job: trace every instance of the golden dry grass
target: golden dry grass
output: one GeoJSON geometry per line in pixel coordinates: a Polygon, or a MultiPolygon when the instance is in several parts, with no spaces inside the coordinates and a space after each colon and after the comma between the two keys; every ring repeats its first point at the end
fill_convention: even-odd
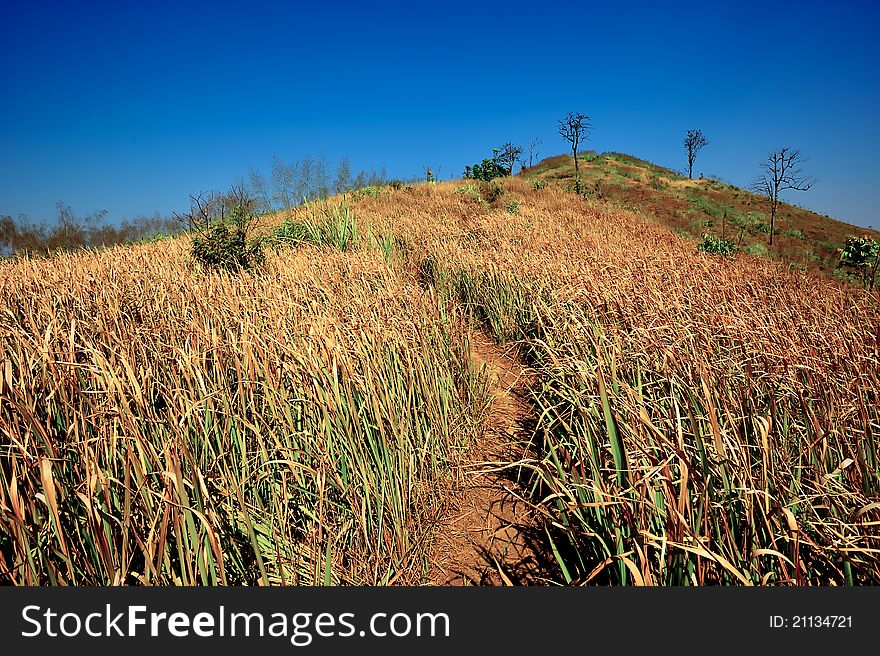
{"type": "Polygon", "coordinates": [[[4,579],[20,583],[207,583],[386,582],[417,577],[424,525],[455,449],[472,438],[478,410],[464,359],[467,335],[429,296],[372,251],[348,256],[307,248],[273,254],[259,276],[195,275],[185,262],[185,241],[178,241],[4,265],[0,270],[3,358],[0,391],[0,509],[0,571],[4,579]]]}
{"type": "MultiPolygon", "coordinates": [[[[878,333],[880,313],[877,296],[812,275],[785,271],[771,262],[743,256],[728,260],[698,253],[692,243],[630,213],[599,204],[586,208],[575,196],[556,190],[534,191],[521,181],[507,181],[508,190],[526,200],[513,218],[501,210],[485,212],[454,199],[443,209],[436,207],[451,189],[437,189],[423,203],[422,215],[441,217],[429,233],[413,208],[395,217],[397,225],[432,261],[433,280],[487,322],[499,338],[524,340],[541,383],[533,391],[537,422],[533,470],[535,488],[560,532],[550,540],[569,581],[604,580],[619,583],[835,583],[878,580],[878,466],[875,436],[880,428],[878,333]]],[[[398,200],[391,197],[355,208],[366,219],[380,223],[398,200]]]]}
{"type": "MultiPolygon", "coordinates": [[[[877,296],[750,257],[723,259],[698,253],[693,243],[629,212],[509,178],[502,197],[490,205],[456,182],[348,197],[363,237],[351,252],[311,246],[274,249],[257,275],[206,275],[187,264],[185,240],[0,265],[0,440],[0,576],[13,583],[148,583],[418,582],[436,508],[441,505],[455,455],[483,430],[483,385],[468,365],[468,326],[479,320],[498,341],[520,341],[534,375],[532,396],[535,430],[528,457],[510,466],[532,490],[562,582],[685,584],[726,583],[854,583],[880,580],[877,538],[880,473],[874,436],[880,431],[877,296]],[[380,247],[380,235],[394,235],[394,248],[380,247]],[[521,203],[514,214],[505,209],[513,197],[521,203]]],[[[287,218],[296,222],[317,211],[313,205],[287,218]]]]}

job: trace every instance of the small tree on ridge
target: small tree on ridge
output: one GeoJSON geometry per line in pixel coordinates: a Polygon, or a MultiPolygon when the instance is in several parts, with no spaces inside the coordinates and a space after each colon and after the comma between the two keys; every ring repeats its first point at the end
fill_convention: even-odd
{"type": "Polygon", "coordinates": [[[558,132],[571,146],[574,158],[575,168],[575,192],[580,193],[579,168],[577,155],[579,145],[588,139],[591,128],[590,117],[584,114],[571,112],[565,118],[558,121],[558,132]]]}
{"type": "Polygon", "coordinates": [[[515,144],[509,142],[502,145],[500,149],[500,152],[497,157],[498,162],[506,169],[508,175],[513,175],[513,169],[515,165],[520,159],[523,152],[523,148],[515,144]]]}
{"type": "Polygon", "coordinates": [[[772,245],[776,218],[781,192],[786,190],[807,191],[815,184],[816,179],[803,173],[802,165],[809,159],[801,154],[800,150],[786,147],[773,150],[760,165],[764,172],[752,183],[751,190],[756,193],[766,196],[770,203],[771,215],[769,237],[769,244],[772,245]]]}
{"type": "Polygon", "coordinates": [[[688,130],[687,134],[683,142],[687,154],[688,164],[688,171],[689,179],[692,179],[693,164],[699,151],[709,143],[708,139],[704,136],[701,130],[688,130]]]}

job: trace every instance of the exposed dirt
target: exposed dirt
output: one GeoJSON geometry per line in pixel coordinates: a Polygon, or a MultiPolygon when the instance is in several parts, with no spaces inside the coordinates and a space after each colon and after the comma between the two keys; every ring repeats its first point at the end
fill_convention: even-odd
{"type": "Polygon", "coordinates": [[[491,404],[489,410],[489,429],[483,439],[464,455],[459,486],[451,498],[445,515],[438,527],[432,548],[428,583],[434,585],[521,585],[546,583],[551,567],[541,547],[543,533],[511,470],[504,467],[525,457],[520,435],[529,419],[528,407],[522,396],[527,375],[515,354],[496,345],[485,335],[476,333],[472,345],[472,357],[475,364],[484,367],[490,379],[491,404]]]}

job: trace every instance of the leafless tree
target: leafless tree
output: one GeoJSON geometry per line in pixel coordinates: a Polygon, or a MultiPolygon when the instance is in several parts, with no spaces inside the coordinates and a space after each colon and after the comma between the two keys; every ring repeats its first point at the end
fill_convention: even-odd
{"type": "Polygon", "coordinates": [[[326,155],[322,154],[315,160],[313,169],[314,179],[314,186],[313,195],[318,198],[327,198],[330,194],[330,184],[328,178],[326,155]]]}
{"type": "Polygon", "coordinates": [[[196,195],[190,195],[190,210],[186,213],[174,213],[173,216],[183,228],[204,233],[215,220],[222,216],[223,199],[219,193],[213,191],[209,192],[201,192],[196,195]]]}
{"type": "Polygon", "coordinates": [[[507,169],[508,175],[513,175],[513,169],[515,165],[520,159],[524,150],[521,146],[508,142],[501,146],[497,159],[502,166],[507,169]]]}
{"type": "Polygon", "coordinates": [[[348,157],[342,157],[338,166],[334,183],[335,193],[339,194],[350,190],[353,184],[351,167],[348,157]]]}
{"type": "Polygon", "coordinates": [[[315,182],[314,167],[315,163],[313,159],[310,155],[306,154],[299,163],[299,175],[297,187],[297,200],[298,202],[304,199],[310,199],[316,196],[315,190],[316,188],[315,182]]]}
{"type": "Polygon", "coordinates": [[[539,153],[539,149],[543,143],[540,138],[534,138],[529,141],[528,147],[529,157],[529,169],[533,166],[537,158],[539,153]]]}
{"type": "Polygon", "coordinates": [[[231,221],[234,226],[246,232],[251,228],[257,218],[256,212],[258,205],[258,201],[242,182],[233,185],[227,193],[223,194],[216,191],[204,192],[190,196],[190,210],[184,214],[176,213],[172,215],[180,227],[204,234],[213,224],[227,220],[231,221]]]}
{"type": "Polygon", "coordinates": [[[693,166],[698,152],[709,143],[708,139],[704,136],[701,130],[688,130],[686,136],[682,142],[687,154],[689,179],[692,179],[693,166]]]}
{"type": "Polygon", "coordinates": [[[296,194],[295,187],[295,181],[297,177],[298,162],[286,163],[278,155],[274,155],[272,164],[271,175],[273,191],[273,199],[279,208],[287,211],[300,200],[296,194]]]}
{"type": "Polygon", "coordinates": [[[578,166],[578,148],[580,144],[588,139],[592,127],[589,116],[579,113],[570,112],[564,119],[558,121],[558,132],[571,146],[573,152],[575,167],[575,191],[580,194],[579,164],[578,166]]]}
{"type": "Polygon", "coordinates": [[[273,209],[266,180],[262,173],[255,167],[251,166],[249,170],[248,179],[250,189],[254,196],[260,199],[263,211],[267,212],[273,209]]]}
{"type": "Polygon", "coordinates": [[[800,150],[786,147],[773,150],[759,166],[765,171],[751,184],[751,191],[766,196],[770,203],[771,220],[770,221],[769,242],[772,246],[775,227],[775,223],[781,192],[788,190],[799,191],[807,191],[818,181],[814,178],[805,174],[802,167],[809,158],[801,154],[800,150]]]}
{"type": "Polygon", "coordinates": [[[239,182],[232,186],[229,192],[223,197],[224,205],[226,209],[223,215],[224,218],[228,215],[235,226],[246,232],[253,226],[257,219],[256,211],[258,202],[243,183],[239,182]]]}

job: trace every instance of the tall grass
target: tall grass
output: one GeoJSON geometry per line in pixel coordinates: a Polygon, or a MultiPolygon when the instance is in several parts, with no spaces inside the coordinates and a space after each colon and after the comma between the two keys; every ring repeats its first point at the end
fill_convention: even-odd
{"type": "Polygon", "coordinates": [[[60,256],[47,263],[25,261],[0,266],[0,338],[3,348],[0,394],[0,579],[19,584],[290,584],[415,582],[423,565],[427,522],[448,481],[450,460],[475,435],[481,400],[467,366],[467,333],[435,298],[397,276],[376,251],[346,257],[312,250],[274,254],[260,276],[194,275],[186,267],[180,241],[77,256],[60,256]]]}
{"type": "MultiPolygon", "coordinates": [[[[574,197],[548,190],[536,194],[517,181],[528,199],[522,216],[461,217],[428,235],[423,232],[422,277],[468,308],[501,341],[518,340],[535,374],[532,392],[536,426],[531,444],[533,457],[523,463],[536,502],[548,518],[548,543],[568,583],[661,584],[848,584],[880,581],[878,538],[880,478],[876,439],[880,428],[880,349],[878,298],[815,276],[777,271],[772,264],[741,257],[725,262],[698,253],[691,243],[625,212],[601,206],[588,209],[574,197]],[[461,236],[476,228],[486,235],[478,250],[461,236]]],[[[400,226],[414,238],[420,233],[414,222],[400,226]]]]}
{"type": "Polygon", "coordinates": [[[304,210],[296,213],[275,228],[269,240],[274,244],[295,245],[306,243],[329,246],[343,252],[356,248],[364,237],[359,233],[357,218],[347,203],[338,203],[326,201],[319,201],[306,205],[304,210]]]}
{"type": "Polygon", "coordinates": [[[745,256],[714,258],[659,225],[612,206],[518,180],[504,180],[505,191],[522,200],[516,213],[476,205],[445,183],[305,207],[271,228],[278,243],[260,273],[235,276],[194,274],[180,240],[0,266],[0,579],[21,584],[64,583],[417,583],[458,454],[483,430],[484,389],[468,367],[469,331],[478,322],[500,342],[518,342],[530,372],[533,431],[525,435],[527,455],[508,467],[519,474],[545,524],[548,554],[558,561],[562,584],[851,584],[879,582],[880,471],[877,437],[880,432],[880,306],[875,294],[745,256]]]}

